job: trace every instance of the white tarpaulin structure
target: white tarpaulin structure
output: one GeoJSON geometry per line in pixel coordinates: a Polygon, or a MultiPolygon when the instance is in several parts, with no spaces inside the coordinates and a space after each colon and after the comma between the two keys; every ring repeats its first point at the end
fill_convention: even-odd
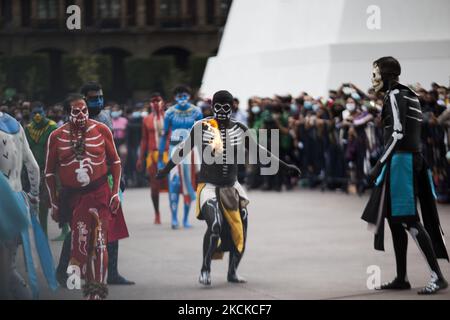
{"type": "Polygon", "coordinates": [[[402,66],[401,80],[405,83],[420,83],[427,88],[434,81],[448,86],[450,79],[450,0],[238,0],[234,0],[229,15],[217,56],[209,59],[202,82],[201,93],[207,97],[221,89],[226,89],[242,100],[254,95],[269,96],[289,93],[297,96],[302,90],[316,96],[326,94],[328,89],[336,88],[344,82],[352,82],[364,90],[370,86],[371,62],[381,56],[391,55],[399,59],[402,66]]]}

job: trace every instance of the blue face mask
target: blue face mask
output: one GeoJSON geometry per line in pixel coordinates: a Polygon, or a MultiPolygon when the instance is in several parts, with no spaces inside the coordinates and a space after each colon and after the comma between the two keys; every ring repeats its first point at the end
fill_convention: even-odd
{"type": "Polygon", "coordinates": [[[141,112],[137,111],[134,111],[132,114],[132,118],[136,118],[134,119],[139,118],[141,117],[141,112]]]}
{"type": "Polygon", "coordinates": [[[307,110],[311,110],[313,106],[312,102],[309,101],[305,101],[304,104],[304,108],[307,110]]]}
{"type": "Polygon", "coordinates": [[[122,111],[112,111],[111,113],[111,117],[115,119],[119,118],[122,114],[122,111]]]}
{"type": "Polygon", "coordinates": [[[186,93],[181,93],[183,94],[178,94],[175,96],[175,100],[179,106],[185,106],[189,101],[190,95],[186,93]]]}
{"type": "Polygon", "coordinates": [[[87,104],[88,108],[93,108],[102,109],[104,106],[104,100],[103,96],[96,96],[98,97],[88,98],[87,100],[87,104]]]}
{"type": "Polygon", "coordinates": [[[351,95],[351,96],[353,99],[358,101],[359,99],[360,101],[360,97],[361,98],[359,94],[355,92],[354,91],[351,95]]]}

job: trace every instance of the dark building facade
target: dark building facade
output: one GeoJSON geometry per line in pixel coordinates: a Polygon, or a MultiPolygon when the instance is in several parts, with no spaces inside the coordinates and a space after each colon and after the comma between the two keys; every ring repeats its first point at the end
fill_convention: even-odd
{"type": "Polygon", "coordinates": [[[232,0],[0,0],[0,55],[13,56],[37,53],[47,54],[50,59],[50,84],[58,86],[61,60],[66,55],[78,55],[101,54],[108,55],[112,62],[113,83],[119,86],[124,74],[124,60],[129,57],[144,58],[151,56],[170,55],[175,57],[177,68],[186,69],[191,56],[207,57],[215,54],[218,49],[222,27],[224,26],[232,0]],[[81,30],[68,30],[66,23],[68,16],[66,9],[72,5],[77,5],[81,10],[81,30]]]}

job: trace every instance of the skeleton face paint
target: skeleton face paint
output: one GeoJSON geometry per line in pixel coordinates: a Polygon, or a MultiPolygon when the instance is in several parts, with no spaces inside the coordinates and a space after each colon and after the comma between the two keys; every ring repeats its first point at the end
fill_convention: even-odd
{"type": "Polygon", "coordinates": [[[232,110],[231,105],[227,103],[223,104],[219,103],[215,103],[213,107],[213,110],[214,116],[217,120],[221,121],[229,119],[231,116],[232,110]]]}
{"type": "Polygon", "coordinates": [[[375,91],[378,92],[382,89],[383,85],[383,81],[381,75],[381,73],[379,67],[376,65],[374,65],[372,75],[372,85],[375,91]]]}
{"type": "Polygon", "coordinates": [[[80,129],[84,128],[86,125],[89,115],[88,109],[84,100],[76,100],[78,101],[73,101],[71,107],[71,112],[69,118],[70,122],[76,127],[74,128],[80,129]]]}

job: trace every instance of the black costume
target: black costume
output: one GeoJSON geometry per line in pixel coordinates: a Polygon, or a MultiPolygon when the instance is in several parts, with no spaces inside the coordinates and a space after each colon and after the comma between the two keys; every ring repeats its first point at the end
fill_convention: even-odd
{"type": "Polygon", "coordinates": [[[244,190],[237,180],[238,166],[246,161],[245,150],[254,151],[249,153],[250,158],[254,156],[256,151],[263,149],[270,158],[279,161],[284,167],[300,172],[295,166],[286,164],[261,146],[251,137],[248,129],[245,125],[230,118],[233,101],[232,95],[226,91],[218,91],[213,98],[213,107],[214,117],[206,118],[195,123],[187,139],[177,147],[172,158],[164,168],[158,174],[159,179],[163,177],[196,146],[200,152],[202,161],[198,181],[196,210],[198,219],[206,221],[207,227],[203,243],[203,259],[199,281],[202,285],[211,285],[210,271],[212,259],[222,257],[225,250],[230,252],[228,275],[228,281],[236,283],[246,282],[235,273],[244,253],[247,234],[247,210],[248,198],[244,190]]]}
{"type": "Polygon", "coordinates": [[[393,281],[383,285],[378,289],[407,289],[411,287],[408,281],[406,271],[407,237],[406,230],[411,234],[427,260],[431,273],[431,280],[427,286],[417,293],[422,294],[430,294],[447,287],[447,283],[442,274],[436,258],[449,259],[447,254],[434,197],[434,188],[429,171],[421,153],[421,133],[422,113],[419,101],[415,93],[407,87],[399,83],[400,67],[398,61],[391,57],[385,57],[374,62],[374,88],[386,92],[382,112],[385,149],[370,175],[371,180],[376,181],[374,190],[361,218],[375,228],[375,241],[374,245],[376,250],[384,250],[384,218],[387,218],[392,234],[397,266],[397,278],[393,281]],[[424,226],[420,221],[416,205],[416,198],[419,198],[424,226]]]}

